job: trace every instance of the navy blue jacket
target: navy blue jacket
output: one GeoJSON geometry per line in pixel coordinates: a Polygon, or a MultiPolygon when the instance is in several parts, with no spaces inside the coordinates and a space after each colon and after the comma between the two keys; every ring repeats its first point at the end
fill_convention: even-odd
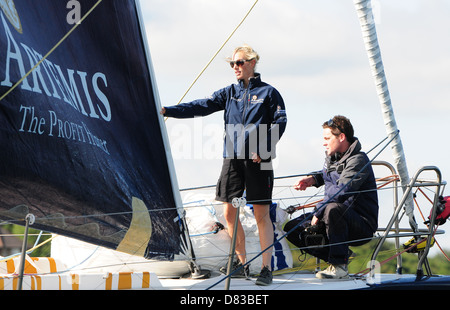
{"type": "Polygon", "coordinates": [[[370,163],[364,170],[360,171],[369,161],[367,155],[361,151],[361,145],[357,138],[344,154],[338,154],[332,157],[327,156],[322,173],[313,175],[316,181],[315,187],[325,184],[325,189],[324,200],[316,205],[318,210],[315,214],[317,218],[321,219],[325,208],[324,204],[332,202],[342,203],[350,207],[366,220],[373,232],[376,231],[378,224],[378,199],[374,174],[370,163]],[[353,179],[356,174],[357,176],[353,179]]]}
{"type": "Polygon", "coordinates": [[[258,154],[264,161],[275,157],[275,147],[285,130],[287,121],[284,102],[278,91],[267,83],[262,82],[259,74],[255,74],[255,77],[250,79],[248,87],[244,87],[243,80],[215,92],[208,98],[196,100],[189,103],[184,103],[174,106],[166,107],[165,116],[177,118],[190,118],[198,116],[205,116],[224,109],[225,136],[224,141],[224,158],[235,158],[250,159],[253,153],[258,154]]]}

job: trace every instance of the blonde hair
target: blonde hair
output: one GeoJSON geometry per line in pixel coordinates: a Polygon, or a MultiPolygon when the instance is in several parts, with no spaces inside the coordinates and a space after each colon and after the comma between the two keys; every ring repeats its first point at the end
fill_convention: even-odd
{"type": "Polygon", "coordinates": [[[255,59],[257,64],[260,58],[258,54],[253,48],[248,45],[247,45],[243,44],[245,45],[235,48],[233,52],[232,57],[238,52],[243,52],[246,58],[246,60],[250,60],[255,59]]]}

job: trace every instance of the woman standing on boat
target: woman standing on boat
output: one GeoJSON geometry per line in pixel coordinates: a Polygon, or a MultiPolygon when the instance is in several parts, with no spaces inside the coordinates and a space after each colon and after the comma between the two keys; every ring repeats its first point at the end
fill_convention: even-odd
{"type": "MultiPolygon", "coordinates": [[[[275,146],[284,132],[287,121],[283,99],[277,90],[266,83],[262,82],[260,74],[255,72],[255,67],[260,57],[250,46],[245,45],[235,49],[229,62],[234,72],[238,82],[215,92],[211,97],[169,107],[163,107],[161,112],[164,116],[178,118],[190,118],[198,116],[205,116],[224,109],[225,133],[222,171],[216,187],[216,200],[224,202],[224,213],[228,227],[228,233],[232,236],[237,209],[232,206],[233,198],[242,197],[245,189],[247,201],[253,205],[254,213],[258,228],[261,250],[270,247],[274,240],[273,228],[269,213],[269,209],[272,202],[272,193],[274,176],[271,161],[275,156],[275,146]]],[[[234,264],[232,270],[240,269],[233,276],[248,277],[248,264],[241,268],[246,262],[245,237],[243,228],[239,220],[237,229],[236,246],[236,252],[238,259],[234,264]]],[[[269,285],[272,281],[271,265],[272,252],[271,248],[262,254],[263,266],[256,283],[260,285],[269,285]]]]}

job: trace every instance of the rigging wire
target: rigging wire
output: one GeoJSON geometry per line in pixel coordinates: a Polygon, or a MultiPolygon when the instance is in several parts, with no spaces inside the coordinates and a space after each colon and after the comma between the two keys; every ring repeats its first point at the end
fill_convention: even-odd
{"type": "MultiPolygon", "coordinates": [[[[69,216],[65,218],[85,218],[90,217],[109,216],[125,214],[131,213],[131,211],[124,211],[126,212],[121,212],[111,213],[99,215],[91,215],[69,216]]],[[[205,203],[205,205],[201,204],[200,205],[196,204],[195,206],[186,206],[186,204],[191,204],[194,202],[189,202],[191,203],[186,203],[184,207],[187,208],[198,207],[202,207],[207,206],[214,207],[215,204],[211,203],[205,203]]],[[[27,252],[28,253],[32,252],[35,249],[45,244],[50,241],[58,235],[56,235],[51,238],[46,240],[42,243],[39,245],[34,247],[27,252]]],[[[387,144],[367,165],[361,169],[361,171],[366,168],[366,166],[374,160],[389,144],[388,142],[387,144]]],[[[308,201],[319,194],[317,192],[315,195],[311,196],[302,196],[299,198],[308,198],[308,201]]],[[[7,260],[16,256],[20,254],[16,254],[9,257],[5,258],[2,260],[0,260],[0,262],[6,260],[7,260]]],[[[278,178],[281,179],[300,176],[298,175],[290,175],[292,176],[280,177],[278,178]]],[[[162,210],[146,210],[149,212],[153,212],[160,211],[162,210]]],[[[288,199],[292,199],[290,198],[279,198],[278,200],[288,199]]],[[[196,203],[200,203],[202,201],[196,201],[196,203]]],[[[253,204],[257,201],[252,201],[253,204]]],[[[383,139],[384,142],[387,139],[383,139]]],[[[280,240],[284,237],[282,237],[278,240],[280,240]]],[[[187,189],[187,190],[191,190],[192,188],[191,189],[187,189]]],[[[381,144],[377,144],[377,146],[379,145],[381,144]]]]}
{"type": "MultiPolygon", "coordinates": [[[[144,263],[144,262],[120,262],[122,263],[113,264],[98,266],[93,266],[85,268],[77,269],[78,270],[86,270],[93,269],[101,267],[110,267],[124,265],[128,265],[144,263]]],[[[397,254],[392,257],[390,257],[382,262],[381,265],[382,265],[388,262],[424,241],[424,240],[420,241],[420,242],[413,244],[408,248],[406,250],[399,253],[397,249],[384,251],[385,252],[397,252],[397,254]]],[[[81,262],[72,267],[62,271],[57,272],[57,274],[61,274],[72,270],[76,267],[80,266],[92,256],[98,248],[93,251],[94,252],[81,262]]],[[[307,266],[303,267],[296,267],[285,270],[274,271],[274,274],[281,274],[294,271],[301,270],[309,267],[307,266]]],[[[197,259],[204,259],[219,258],[223,257],[219,255],[212,256],[207,256],[197,257],[197,259]]],[[[363,270],[358,272],[353,276],[358,277],[359,273],[362,276],[369,273],[365,271],[368,269],[363,270]]],[[[285,250],[277,250],[277,252],[282,251],[290,251],[294,249],[287,249],[285,250]]],[[[156,263],[158,262],[152,261],[144,261],[147,263],[156,263]]],[[[250,252],[246,254],[256,254],[260,252],[250,252]]],[[[354,242],[362,241],[363,239],[358,240],[351,240],[354,242]]],[[[378,237],[373,237],[371,238],[365,238],[370,239],[374,240],[378,237]]],[[[293,250],[300,250],[305,248],[296,248],[293,250]]],[[[173,261],[182,261],[182,259],[176,259],[173,261]]],[[[331,246],[336,244],[327,244],[326,246],[331,246]]],[[[48,273],[41,273],[40,275],[50,274],[48,273]]],[[[307,264],[304,261],[303,264],[307,264]]],[[[7,258],[3,259],[6,260],[7,258]]]]}
{"type": "MultiPolygon", "coordinates": [[[[98,0],[96,4],[82,17],[79,23],[75,24],[67,34],[32,68],[17,82],[4,94],[0,97],[0,101],[2,100],[18,86],[26,78],[47,58],[61,45],[80,24],[85,20],[102,1],[103,0],[98,0]]],[[[225,41],[209,61],[206,65],[197,76],[183,95],[177,104],[179,104],[204,72],[234,34],[242,24],[256,5],[259,0],[256,0],[252,6],[241,21],[235,28],[225,41]]],[[[37,239],[35,244],[33,248],[26,253],[31,253],[35,249],[45,244],[57,236],[55,236],[37,245],[39,238],[37,239]]],[[[371,151],[377,147],[389,137],[387,137],[368,152],[371,151]]],[[[11,257],[2,259],[0,261],[4,261],[10,259],[11,257]]],[[[261,254],[265,251],[263,251],[259,254],[261,254]]]]}
{"type": "MultiPolygon", "coordinates": [[[[208,206],[214,209],[214,205],[211,203],[206,203],[204,200],[194,201],[185,204],[196,204],[196,205],[188,207],[185,206],[185,208],[202,207],[208,206]]],[[[45,244],[50,241],[58,235],[54,235],[51,239],[42,243],[37,246],[37,240],[34,247],[27,252],[28,256],[37,248],[45,244]]],[[[216,256],[207,256],[197,257],[197,259],[203,259],[220,258],[223,256],[214,255],[216,256]]],[[[20,254],[14,254],[10,256],[3,258],[0,262],[8,260],[20,255],[20,254]]],[[[210,232],[208,233],[200,233],[196,235],[191,235],[191,237],[196,237],[208,234],[218,233],[216,232],[210,232]]],[[[73,269],[74,267],[82,265],[88,259],[93,255],[93,253],[82,262],[68,269],[73,269]]],[[[278,250],[274,250],[274,252],[280,252],[287,251],[296,250],[295,247],[294,249],[278,250]]],[[[317,195],[312,196],[301,196],[301,197],[309,200],[317,195]]],[[[128,262],[124,262],[116,264],[114,265],[131,264],[128,262]]],[[[258,252],[248,252],[249,255],[260,253],[258,252]]],[[[392,189],[393,188],[388,188],[379,188],[378,190],[392,189]]],[[[387,177],[380,180],[388,179],[391,177],[387,177]]],[[[157,210],[147,210],[150,211],[159,211],[157,210]]],[[[291,199],[290,197],[285,199],[291,199]]],[[[175,261],[179,261],[176,258],[175,261]]],[[[91,268],[97,268],[96,266],[91,268]]],[[[62,273],[66,271],[59,272],[62,273]]],[[[281,198],[281,200],[285,198],[281,198]]],[[[179,259],[180,261],[183,259],[179,259]]]]}
{"type": "MultiPolygon", "coordinates": [[[[417,242],[412,244],[411,246],[406,248],[395,255],[379,263],[380,265],[380,266],[388,262],[406,252],[412,249],[422,243],[426,241],[427,241],[428,237],[427,238],[423,238],[423,239],[417,242]]],[[[369,267],[357,273],[355,273],[355,276],[359,274],[364,275],[369,273],[371,269],[371,267],[369,267]]],[[[436,232],[437,228],[437,226],[432,236],[430,237],[433,237],[436,232]]]]}
{"type": "MultiPolygon", "coordinates": [[[[45,55],[18,81],[6,92],[0,97],[0,101],[2,100],[23,82],[33,71],[37,69],[39,65],[51,55],[71,34],[97,7],[103,0],[98,0],[86,14],[81,18],[79,22],[74,25],[45,55]]],[[[222,49],[231,38],[237,30],[243,23],[253,9],[257,5],[258,0],[256,0],[252,6],[248,11],[244,17],[213,56],[207,64],[194,80],[177,104],[179,104],[183,99],[199,78],[222,49]]],[[[38,245],[39,237],[37,240],[33,248],[27,251],[27,255],[35,249],[49,242],[58,235],[56,235],[38,245]]],[[[3,258],[0,262],[8,260],[21,254],[13,255],[6,258],[3,258]]],[[[123,212],[122,214],[131,212],[123,212]]],[[[87,217],[86,215],[81,217],[87,217]]]]}
{"type": "Polygon", "coordinates": [[[70,35],[94,10],[103,0],[98,0],[93,6],[80,20],[80,21],[75,24],[55,45],[42,59],[38,61],[34,67],[33,67],[18,81],[6,92],[0,97],[0,101],[2,100],[10,93],[19,85],[47,58],[67,39],[70,35]]]}
{"type": "MultiPolygon", "coordinates": [[[[177,104],[179,104],[204,72],[217,55],[244,21],[258,1],[256,0],[251,8],[239,24],[232,33],[222,45],[203,69],[195,79],[177,104]]],[[[5,97],[15,88],[34,70],[63,42],[75,29],[79,24],[77,24],[39,61],[30,71],[1,97],[0,101],[5,97]]],[[[91,9],[81,20],[80,23],[89,15],[102,0],[99,0],[91,9]]],[[[389,137],[386,138],[369,151],[368,153],[379,145],[389,137]]],[[[38,246],[40,246],[50,241],[55,237],[47,240],[38,246]]],[[[29,250],[30,251],[36,248],[37,240],[33,249],[29,250]]],[[[411,247],[415,246],[419,243],[412,245],[411,247]]],[[[263,251],[259,254],[261,254],[265,251],[263,251]]],[[[277,242],[281,239],[280,238],[277,242]]],[[[420,241],[423,242],[424,240],[420,241]]],[[[397,254],[400,255],[401,253],[397,254]]]]}
{"type": "MultiPolygon", "coordinates": [[[[234,29],[224,42],[200,72],[185,92],[178,102],[177,105],[181,103],[181,102],[193,86],[204,72],[209,66],[216,57],[218,54],[228,42],[234,34],[243,23],[256,5],[259,0],[256,0],[249,10],[247,12],[243,18],[240,22],[234,29]]],[[[165,121],[168,119],[166,116],[165,121]]]]}
{"type": "MultiPolygon", "coordinates": [[[[413,196],[413,199],[416,206],[424,222],[426,220],[417,201],[416,197],[413,196]]],[[[441,252],[447,260],[448,261],[450,262],[450,257],[446,254],[444,250],[441,246],[437,240],[435,240],[436,243],[441,252]]],[[[433,203],[429,197],[425,194],[423,190],[420,187],[416,189],[421,192],[424,197],[433,205],[433,203]]],[[[428,225],[427,226],[428,228],[428,225]]]]}
{"type": "MultiPolygon", "coordinates": [[[[55,235],[48,239],[47,239],[41,243],[37,245],[35,244],[33,248],[29,249],[26,253],[27,255],[31,253],[36,249],[44,245],[52,240],[58,236],[59,235],[55,235]]],[[[21,255],[21,253],[17,253],[6,257],[3,257],[0,261],[1,262],[7,261],[21,255]]]]}
{"type": "MultiPolygon", "coordinates": [[[[208,290],[212,288],[225,280],[230,277],[241,268],[243,268],[248,265],[253,261],[275,245],[275,244],[280,242],[283,239],[287,237],[287,235],[291,233],[301,225],[312,218],[313,213],[308,214],[310,215],[304,217],[304,219],[300,221],[286,233],[277,239],[271,245],[264,249],[257,255],[255,257],[248,261],[237,269],[220,280],[205,289],[208,290]]],[[[331,201],[343,191],[355,178],[359,176],[361,172],[365,170],[384,150],[399,134],[399,129],[395,134],[377,154],[370,160],[350,179],[348,183],[344,184],[339,190],[322,205],[319,209],[323,208],[331,201]]]]}

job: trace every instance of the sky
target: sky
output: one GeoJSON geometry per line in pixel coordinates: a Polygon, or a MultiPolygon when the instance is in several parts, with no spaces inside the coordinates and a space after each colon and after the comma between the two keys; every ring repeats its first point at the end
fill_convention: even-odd
{"type": "MultiPolygon", "coordinates": [[[[335,115],[345,115],[350,119],[365,151],[370,150],[386,137],[386,131],[355,8],[352,0],[259,0],[244,22],[218,53],[188,92],[191,85],[254,4],[256,0],[140,0],[161,105],[166,106],[207,97],[217,90],[236,82],[233,72],[226,61],[236,46],[247,44],[253,47],[261,57],[257,69],[263,80],[276,88],[284,98],[288,119],[287,128],[277,147],[277,158],[274,163],[275,175],[279,177],[310,172],[321,169],[324,159],[321,124],[335,115]]],[[[389,90],[410,176],[423,166],[435,166],[439,168],[445,181],[450,172],[448,130],[450,114],[450,0],[372,0],[376,27],[389,90]]],[[[206,117],[186,120],[166,119],[166,123],[178,184],[181,189],[198,186],[215,184],[219,176],[222,160],[223,113],[218,112],[206,117]]],[[[383,198],[380,208],[380,227],[386,222],[392,212],[392,202],[383,198]]],[[[296,178],[285,180],[278,190],[282,196],[293,193],[289,186],[295,182],[296,178]]],[[[392,153],[389,145],[376,159],[393,163],[392,153]]],[[[377,176],[389,175],[383,167],[375,170],[377,176]]],[[[440,241],[443,246],[450,247],[450,236],[440,241]]],[[[380,151],[380,147],[368,154],[371,159],[380,151]]],[[[435,178],[436,173],[425,173],[424,177],[435,178]]],[[[430,204],[423,204],[424,209],[428,210],[430,204]]],[[[447,189],[443,195],[450,195],[447,189]]]]}

